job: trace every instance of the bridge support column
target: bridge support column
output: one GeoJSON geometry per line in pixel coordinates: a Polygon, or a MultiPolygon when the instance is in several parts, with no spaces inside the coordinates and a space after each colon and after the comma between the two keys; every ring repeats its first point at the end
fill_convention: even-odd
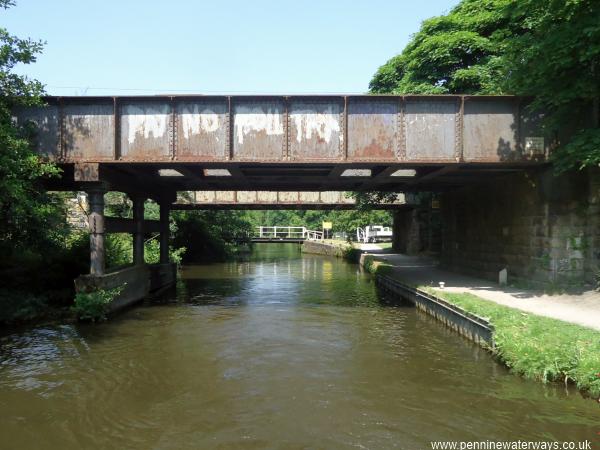
{"type": "Polygon", "coordinates": [[[104,213],[104,195],[106,191],[103,187],[95,187],[87,190],[89,204],[90,206],[89,222],[90,236],[90,275],[100,276],[105,273],[105,236],[104,213]]]}
{"type": "Polygon", "coordinates": [[[410,255],[419,253],[420,247],[420,234],[418,216],[418,210],[413,208],[412,209],[395,210],[393,217],[393,231],[392,242],[393,250],[397,252],[410,255]]]}
{"type": "Polygon", "coordinates": [[[169,225],[170,203],[162,202],[160,205],[160,263],[165,264],[170,262],[169,249],[169,225]]]}
{"type": "Polygon", "coordinates": [[[144,198],[139,196],[132,197],[133,207],[133,219],[135,227],[135,231],[133,234],[133,259],[134,265],[142,265],[145,263],[144,252],[144,198]]]}

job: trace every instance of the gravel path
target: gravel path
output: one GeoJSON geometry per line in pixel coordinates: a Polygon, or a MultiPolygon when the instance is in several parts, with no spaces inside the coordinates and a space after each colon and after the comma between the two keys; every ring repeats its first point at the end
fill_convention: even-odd
{"type": "Polygon", "coordinates": [[[357,247],[361,250],[366,251],[376,251],[381,250],[381,246],[380,248],[377,244],[367,243],[358,243],[354,246],[357,247]]]}
{"type": "Polygon", "coordinates": [[[503,305],[519,309],[524,311],[573,323],[600,330],[600,292],[591,290],[575,295],[566,294],[548,295],[510,287],[501,287],[493,282],[458,274],[437,268],[437,261],[431,258],[388,253],[381,251],[367,251],[394,266],[394,271],[398,278],[412,284],[423,284],[439,289],[439,282],[445,282],[444,290],[451,292],[467,292],[503,305]]]}

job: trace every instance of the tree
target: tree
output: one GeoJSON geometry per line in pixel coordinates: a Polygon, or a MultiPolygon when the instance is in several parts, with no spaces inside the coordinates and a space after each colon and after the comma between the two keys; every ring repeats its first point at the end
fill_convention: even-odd
{"type": "MultiPolygon", "coordinates": [[[[43,86],[39,82],[13,72],[16,65],[33,63],[43,47],[42,42],[19,38],[10,34],[6,29],[0,27],[0,250],[7,260],[14,253],[41,247],[46,241],[57,238],[63,228],[62,223],[62,200],[47,195],[39,182],[42,178],[58,174],[58,169],[52,164],[43,160],[32,151],[28,138],[28,129],[15,126],[12,121],[12,109],[21,106],[40,105],[43,86]]],[[[5,9],[15,4],[10,0],[0,0],[0,8],[5,9]]]]}
{"type": "Polygon", "coordinates": [[[566,132],[575,136],[553,153],[555,167],[560,171],[600,165],[600,124],[598,119],[600,90],[600,3],[595,0],[521,0],[511,2],[505,13],[510,18],[525,18],[524,32],[510,39],[503,58],[505,67],[503,80],[507,91],[516,94],[534,96],[531,108],[547,112],[545,125],[549,132],[561,136],[566,132]]]}
{"type": "Polygon", "coordinates": [[[370,83],[371,93],[424,94],[513,94],[535,97],[529,106],[533,111],[544,111],[547,134],[572,135],[571,139],[552,153],[557,171],[600,165],[599,99],[600,94],[600,4],[595,0],[464,0],[447,14],[424,21],[420,30],[413,37],[401,54],[392,58],[377,71],[370,83]]]}
{"type": "Polygon", "coordinates": [[[175,223],[173,241],[173,247],[177,249],[185,248],[185,252],[182,257],[183,261],[196,263],[210,261],[223,260],[235,253],[235,249],[240,243],[247,242],[252,231],[252,225],[245,217],[243,212],[237,211],[203,210],[199,211],[175,211],[172,217],[175,223]]]}
{"type": "Polygon", "coordinates": [[[374,93],[418,94],[499,94],[503,92],[501,84],[501,55],[503,54],[506,37],[519,32],[521,28],[519,20],[511,21],[504,10],[511,0],[464,0],[447,15],[432,18],[425,21],[401,54],[392,58],[377,71],[370,84],[370,91],[374,93]]]}
{"type": "MultiPolygon", "coordinates": [[[[503,94],[504,90],[501,80],[502,64],[501,60],[507,37],[521,32],[522,26],[518,20],[510,20],[505,10],[512,0],[464,0],[446,15],[431,18],[423,22],[421,28],[412,38],[401,54],[393,57],[377,70],[369,85],[371,93],[418,94],[503,94]]],[[[392,201],[398,193],[388,192],[361,192],[354,195],[360,208],[367,209],[378,203],[392,201]]]]}

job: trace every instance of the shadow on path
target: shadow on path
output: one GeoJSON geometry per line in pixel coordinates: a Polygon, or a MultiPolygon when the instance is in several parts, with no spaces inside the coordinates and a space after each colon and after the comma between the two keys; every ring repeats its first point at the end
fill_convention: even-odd
{"type": "Polygon", "coordinates": [[[440,268],[436,259],[428,256],[410,256],[402,254],[391,253],[386,250],[379,249],[365,252],[393,266],[393,276],[406,283],[413,285],[430,286],[439,290],[441,281],[445,284],[444,290],[450,292],[466,292],[500,304],[536,314],[578,324],[600,330],[600,292],[591,290],[575,294],[562,294],[550,295],[538,292],[506,286],[500,286],[494,282],[459,274],[440,268]]]}

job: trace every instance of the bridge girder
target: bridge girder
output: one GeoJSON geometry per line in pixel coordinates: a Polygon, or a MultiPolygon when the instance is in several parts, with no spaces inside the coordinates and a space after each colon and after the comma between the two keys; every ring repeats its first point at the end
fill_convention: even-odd
{"type": "Polygon", "coordinates": [[[65,170],[62,180],[53,182],[55,188],[71,188],[81,183],[102,181],[119,190],[142,190],[152,195],[183,190],[285,190],[289,191],[362,190],[398,191],[451,189],[471,182],[546,163],[553,140],[541,132],[540,114],[533,114],[524,107],[529,99],[509,96],[366,96],[157,96],[135,97],[47,97],[45,107],[20,108],[13,112],[17,123],[33,122],[37,127],[35,147],[39,153],[58,163],[65,170]]]}
{"type": "MultiPolygon", "coordinates": [[[[356,208],[356,199],[340,191],[313,192],[293,191],[188,191],[179,193],[177,202],[172,205],[172,209],[181,210],[211,209],[228,210],[261,210],[284,209],[317,210],[347,210],[356,208]]],[[[395,200],[382,203],[378,205],[374,205],[374,209],[399,209],[407,206],[412,198],[399,193],[395,200]]]]}

